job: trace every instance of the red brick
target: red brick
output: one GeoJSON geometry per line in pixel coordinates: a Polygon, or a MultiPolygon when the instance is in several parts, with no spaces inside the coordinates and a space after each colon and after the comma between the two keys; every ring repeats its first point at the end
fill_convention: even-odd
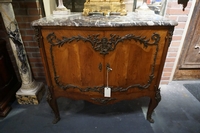
{"type": "Polygon", "coordinates": [[[188,1],[187,7],[185,7],[189,9],[192,5],[192,1],[188,1]]]}
{"type": "Polygon", "coordinates": [[[35,31],[30,29],[28,29],[25,31],[27,35],[35,35],[35,31]]]}
{"type": "Polygon", "coordinates": [[[37,48],[26,48],[26,51],[29,52],[39,52],[39,49],[37,48]]]}
{"type": "Polygon", "coordinates": [[[169,52],[177,52],[178,50],[178,48],[174,47],[169,47],[168,53],[169,52]]]}
{"type": "Polygon", "coordinates": [[[162,71],[167,72],[171,72],[172,70],[172,68],[164,68],[164,70],[162,71]]]}
{"type": "Polygon", "coordinates": [[[186,22],[188,18],[187,16],[182,16],[178,17],[178,22],[186,22]]]}
{"type": "Polygon", "coordinates": [[[168,57],[176,57],[177,56],[177,52],[169,52],[167,56],[168,57]]]}
{"type": "Polygon", "coordinates": [[[40,53],[39,52],[37,53],[32,53],[32,57],[41,57],[40,53]]]}
{"type": "Polygon", "coordinates": [[[171,72],[163,72],[163,75],[161,76],[171,76],[171,72]]]}
{"type": "Polygon", "coordinates": [[[21,23],[23,22],[19,23],[18,24],[21,29],[27,29],[25,30],[30,29],[32,28],[30,24],[31,23],[24,22],[26,23],[21,23]]]}
{"type": "Polygon", "coordinates": [[[19,8],[27,8],[26,3],[27,2],[18,2],[19,4],[19,8]]]}
{"type": "Polygon", "coordinates": [[[39,9],[38,9],[30,8],[32,9],[28,9],[28,15],[40,15],[41,14],[41,10],[39,9]]]}
{"type": "Polygon", "coordinates": [[[175,62],[176,59],[174,58],[166,58],[166,62],[175,62]]]}
{"type": "Polygon", "coordinates": [[[34,73],[38,73],[42,71],[43,72],[44,71],[43,67],[33,67],[32,70],[34,73]]]}
{"type": "Polygon", "coordinates": [[[172,39],[173,37],[173,40],[178,41],[176,40],[181,40],[182,38],[182,36],[173,35],[172,39]]]}
{"type": "Polygon", "coordinates": [[[33,40],[33,36],[22,36],[23,41],[32,41],[33,40]]]}
{"type": "Polygon", "coordinates": [[[33,57],[32,54],[33,53],[27,52],[26,53],[28,57],[29,58],[33,57]]]}
{"type": "Polygon", "coordinates": [[[166,69],[167,67],[171,67],[171,69],[174,65],[174,62],[167,62],[165,65],[166,69]]]}
{"type": "Polygon", "coordinates": [[[160,84],[162,85],[166,85],[170,82],[169,81],[168,79],[167,81],[161,80],[160,84]]]}
{"type": "Polygon", "coordinates": [[[24,22],[23,17],[19,16],[16,15],[15,17],[18,23],[23,22],[24,22]]]}
{"type": "Polygon", "coordinates": [[[181,11],[183,10],[171,8],[169,9],[167,9],[166,13],[170,15],[188,15],[189,14],[189,10],[181,11]]]}
{"type": "Polygon", "coordinates": [[[185,22],[179,22],[177,26],[176,25],[175,29],[184,29],[186,24],[185,22]]]}
{"type": "Polygon", "coordinates": [[[20,30],[21,36],[26,36],[26,32],[23,30],[19,28],[20,30]]]}
{"type": "Polygon", "coordinates": [[[161,80],[169,80],[171,78],[169,77],[162,77],[161,80]]]}
{"type": "Polygon", "coordinates": [[[169,1],[167,7],[170,8],[177,8],[182,9],[182,5],[180,5],[176,2],[178,1],[169,1]]]}
{"type": "Polygon", "coordinates": [[[38,67],[43,67],[43,64],[40,62],[38,62],[33,64],[35,65],[33,66],[38,67]]]}
{"type": "Polygon", "coordinates": [[[14,2],[14,0],[13,0],[12,5],[13,9],[21,8],[20,7],[20,6],[19,2],[14,2]]]}
{"type": "Polygon", "coordinates": [[[38,75],[36,76],[43,77],[45,76],[45,73],[43,72],[44,73],[40,72],[36,74],[38,75]]]}
{"type": "Polygon", "coordinates": [[[172,41],[170,45],[170,47],[179,47],[180,45],[180,41],[172,41]]]}
{"type": "Polygon", "coordinates": [[[174,15],[173,16],[169,16],[167,17],[171,20],[178,21],[178,16],[174,15]]]}
{"type": "MultiPolygon", "coordinates": [[[[33,22],[32,21],[40,19],[42,16],[40,15],[41,16],[34,15],[36,16],[27,16],[26,20],[27,18],[29,22],[33,22]]],[[[31,25],[31,24],[30,23],[30,25],[31,25]]]]}
{"type": "Polygon", "coordinates": [[[39,2],[37,1],[33,2],[27,2],[26,4],[28,9],[29,8],[39,8],[40,6],[39,2]]]}
{"type": "Polygon", "coordinates": [[[27,9],[23,8],[18,8],[20,9],[15,9],[14,11],[15,15],[27,15],[27,9]]]}
{"type": "Polygon", "coordinates": [[[34,78],[36,78],[38,82],[43,82],[44,84],[48,84],[46,83],[46,79],[43,75],[42,77],[37,76],[34,78]]]}
{"type": "Polygon", "coordinates": [[[177,29],[178,30],[175,30],[173,34],[176,35],[182,35],[184,31],[182,28],[181,30],[177,29]]]}
{"type": "Polygon", "coordinates": [[[27,45],[29,43],[23,40],[23,43],[26,48],[27,45]]]}
{"type": "Polygon", "coordinates": [[[42,59],[40,58],[29,58],[29,61],[32,62],[42,62],[42,59]]]}
{"type": "Polygon", "coordinates": [[[28,42],[28,46],[38,46],[38,43],[35,41],[31,41],[33,42],[28,42]]]}

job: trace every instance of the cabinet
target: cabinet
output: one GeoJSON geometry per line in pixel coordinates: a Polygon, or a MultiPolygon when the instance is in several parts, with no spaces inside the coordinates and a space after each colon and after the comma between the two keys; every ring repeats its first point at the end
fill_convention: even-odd
{"type": "Polygon", "coordinates": [[[0,39],[0,115],[1,117],[5,117],[9,112],[11,110],[10,103],[14,100],[16,91],[19,89],[20,85],[19,81],[18,81],[15,73],[10,59],[6,48],[6,41],[2,39],[0,39]]]}
{"type": "MultiPolygon", "coordinates": [[[[55,114],[55,118],[53,122],[56,123],[60,118],[59,111],[57,105],[56,99],[60,97],[65,97],[77,100],[86,100],[95,104],[103,105],[116,103],[122,100],[130,100],[141,97],[151,97],[147,114],[147,118],[150,122],[154,122],[151,115],[155,107],[157,106],[161,99],[159,84],[166,56],[167,52],[172,36],[173,31],[176,24],[172,25],[138,26],[105,26],[101,27],[92,25],[93,26],[58,26],[47,24],[45,19],[43,24],[36,23],[38,24],[31,23],[35,27],[41,54],[42,57],[46,75],[47,83],[49,87],[48,98],[49,105],[51,106],[55,114]],[[107,86],[111,88],[111,96],[109,97],[105,96],[104,90],[107,86]]],[[[38,20],[37,22],[42,22],[42,20],[38,20]]]]}

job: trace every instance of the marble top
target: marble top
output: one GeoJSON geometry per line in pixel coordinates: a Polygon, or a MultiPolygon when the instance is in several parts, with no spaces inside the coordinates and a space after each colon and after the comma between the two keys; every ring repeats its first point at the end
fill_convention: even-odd
{"type": "Polygon", "coordinates": [[[120,16],[116,15],[106,16],[95,15],[91,16],[84,16],[80,13],[72,13],[69,15],[53,15],[36,20],[32,22],[32,26],[73,26],[80,27],[78,26],[87,27],[119,27],[124,26],[122,27],[131,26],[175,26],[179,24],[175,21],[167,19],[159,15],[153,14],[146,15],[144,14],[139,14],[134,12],[130,12],[125,16],[120,16]]]}

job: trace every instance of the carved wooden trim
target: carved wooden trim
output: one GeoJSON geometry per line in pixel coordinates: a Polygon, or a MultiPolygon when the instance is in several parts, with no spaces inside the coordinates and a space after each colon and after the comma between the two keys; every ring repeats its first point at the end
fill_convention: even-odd
{"type": "Polygon", "coordinates": [[[96,102],[100,103],[101,104],[106,104],[111,101],[116,100],[116,98],[90,98],[96,102]]]}
{"type": "Polygon", "coordinates": [[[159,88],[156,86],[155,85],[156,93],[155,98],[158,104],[160,102],[161,100],[160,88],[159,88]]]}
{"type": "Polygon", "coordinates": [[[41,47],[42,38],[43,38],[41,34],[41,28],[39,27],[34,27],[35,35],[35,39],[38,44],[39,48],[41,47]]]}
{"type": "Polygon", "coordinates": [[[173,27],[168,30],[168,35],[166,37],[166,42],[168,39],[168,46],[170,46],[172,40],[174,29],[174,27],[173,27]]]}
{"type": "Polygon", "coordinates": [[[70,38],[64,37],[62,37],[62,39],[57,38],[55,34],[51,33],[47,35],[47,39],[50,45],[50,54],[52,62],[55,83],[62,89],[65,90],[71,88],[78,89],[82,92],[98,92],[103,94],[103,90],[105,86],[90,87],[82,88],[79,87],[71,84],[66,84],[62,83],[59,79],[59,75],[57,75],[56,69],[53,52],[53,47],[57,47],[61,48],[63,45],[68,44],[74,41],[81,41],[88,42],[92,45],[93,49],[101,54],[105,55],[114,50],[119,42],[122,42],[126,40],[133,40],[136,42],[138,42],[143,45],[144,48],[147,48],[149,46],[156,46],[156,50],[154,54],[153,64],[151,68],[151,72],[149,76],[149,79],[146,84],[143,85],[139,84],[134,84],[129,86],[125,88],[119,87],[114,88],[110,86],[112,88],[112,92],[124,92],[130,89],[131,88],[135,88],[144,89],[148,88],[151,84],[154,78],[155,65],[157,57],[159,47],[160,35],[155,33],[153,33],[151,39],[147,39],[146,37],[136,36],[132,34],[128,34],[122,37],[115,35],[111,34],[109,39],[104,37],[100,39],[98,35],[90,35],[87,37],[79,36],[74,36],[70,38]]]}

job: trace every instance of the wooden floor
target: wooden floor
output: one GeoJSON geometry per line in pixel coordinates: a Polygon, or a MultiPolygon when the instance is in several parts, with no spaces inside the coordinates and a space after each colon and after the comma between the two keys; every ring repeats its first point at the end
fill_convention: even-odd
{"type": "Polygon", "coordinates": [[[4,118],[0,118],[0,133],[69,133],[200,133],[200,103],[184,86],[184,84],[192,84],[200,83],[200,79],[199,81],[173,81],[166,85],[161,85],[161,92],[162,100],[154,111],[153,116],[155,123],[151,125],[146,119],[146,113],[148,105],[149,98],[143,98],[137,99],[130,101],[124,101],[113,105],[105,106],[100,106],[96,105],[83,101],[74,101],[69,99],[61,98],[58,101],[61,116],[61,120],[56,124],[51,123],[53,119],[53,114],[44,97],[41,103],[37,106],[33,105],[20,105],[15,101],[12,105],[12,109],[8,116],[4,118]]]}

